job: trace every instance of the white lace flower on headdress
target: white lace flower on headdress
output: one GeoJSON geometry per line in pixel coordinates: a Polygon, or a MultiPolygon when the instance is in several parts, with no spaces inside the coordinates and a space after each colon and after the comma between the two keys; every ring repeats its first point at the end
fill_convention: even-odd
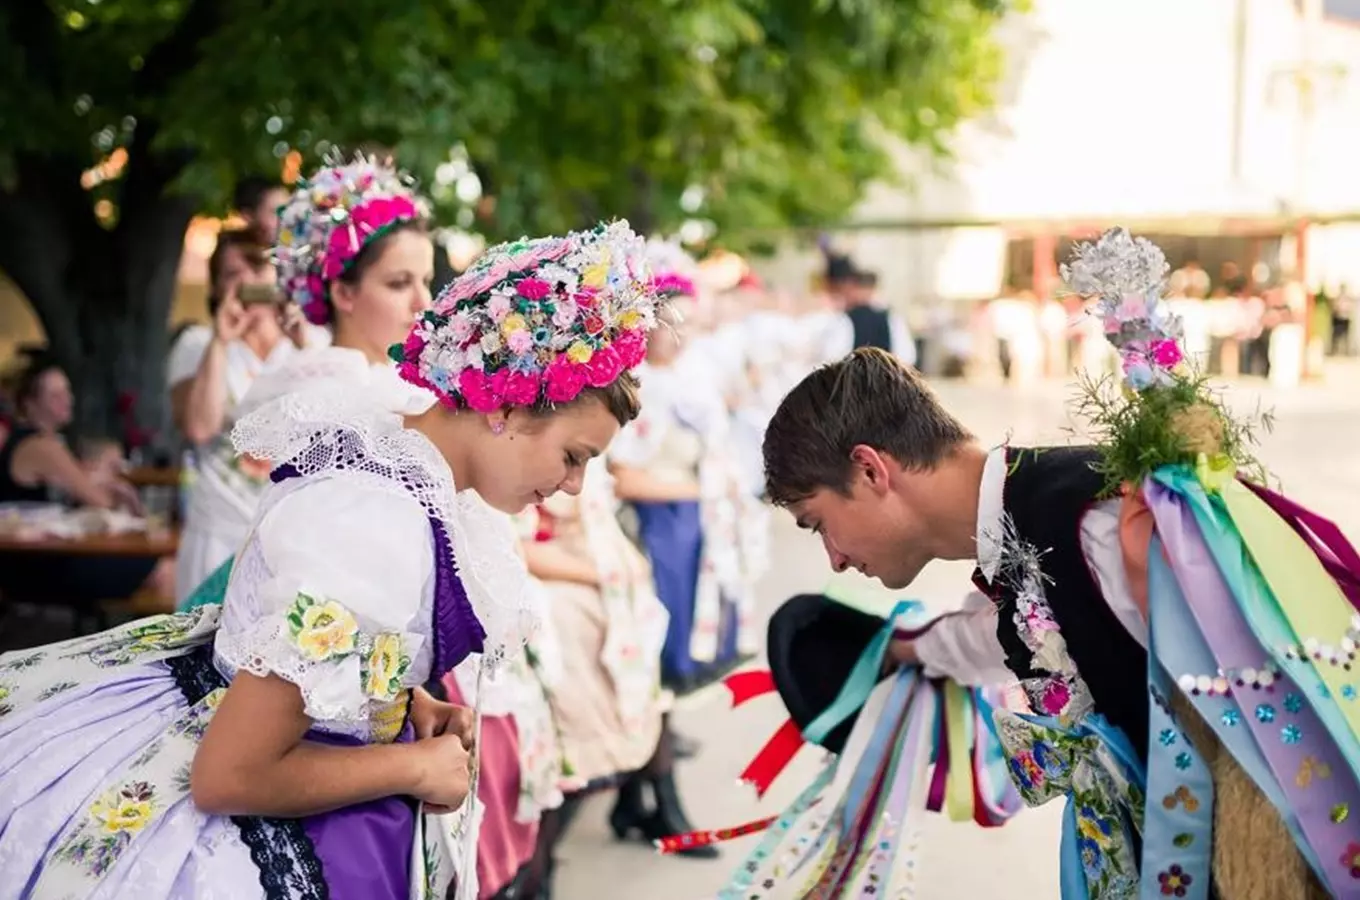
{"type": "Polygon", "coordinates": [[[512,242],[489,248],[470,268],[443,291],[430,311],[423,315],[403,344],[392,346],[390,353],[404,379],[430,390],[447,406],[487,412],[503,407],[569,403],[587,388],[607,386],[645,358],[647,333],[656,323],[656,308],[662,300],[653,285],[642,242],[625,221],[620,221],[585,232],[512,242]]]}
{"type": "Polygon", "coordinates": [[[1074,248],[1071,261],[1060,268],[1061,275],[1073,291],[1084,296],[1097,298],[1093,312],[1101,317],[1106,337],[1119,350],[1127,386],[1137,391],[1153,386],[1169,384],[1182,371],[1183,353],[1179,344],[1182,333],[1181,321],[1162,304],[1161,293],[1169,267],[1162,250],[1146,239],[1133,237],[1125,228],[1114,228],[1104,233],[1096,242],[1079,244],[1074,248]]]}
{"type": "Polygon", "coordinates": [[[301,180],[279,215],[279,231],[273,253],[278,271],[278,283],[287,297],[297,303],[309,321],[318,325],[327,324],[330,314],[327,298],[330,283],[344,272],[366,245],[386,233],[397,223],[420,220],[428,216],[427,202],[416,193],[413,180],[408,175],[360,154],[347,164],[334,159],[308,179],[301,180]]]}

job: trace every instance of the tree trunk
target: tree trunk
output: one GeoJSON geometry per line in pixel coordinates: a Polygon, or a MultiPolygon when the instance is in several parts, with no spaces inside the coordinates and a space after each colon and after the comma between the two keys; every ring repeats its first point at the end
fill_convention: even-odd
{"type": "MultiPolygon", "coordinates": [[[[118,225],[108,230],[95,220],[89,195],[80,186],[81,167],[76,160],[53,158],[21,160],[17,191],[0,195],[0,264],[31,304],[46,334],[49,349],[71,378],[76,391],[76,418],[72,428],[77,434],[121,439],[144,437],[160,448],[171,445],[164,367],[168,350],[168,321],[185,234],[196,204],[187,198],[166,195],[167,173],[157,160],[131,154],[121,189],[118,225]]],[[[149,134],[130,149],[135,152],[150,142],[149,134]]]]}

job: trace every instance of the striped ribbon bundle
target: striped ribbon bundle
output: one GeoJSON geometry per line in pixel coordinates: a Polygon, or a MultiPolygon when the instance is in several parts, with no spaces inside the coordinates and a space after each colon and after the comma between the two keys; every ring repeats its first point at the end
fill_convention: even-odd
{"type": "MultiPolygon", "coordinates": [[[[1002,826],[1022,805],[1010,781],[1002,748],[990,726],[991,706],[1005,703],[1000,690],[965,688],[950,680],[924,678],[917,667],[903,668],[885,681],[877,678],[898,615],[910,608],[902,603],[867,650],[834,704],[802,733],[790,719],[780,728],[740,776],[762,796],[805,742],[815,743],[857,711],[861,712],[842,754],[828,760],[814,780],[783,813],[730,828],[674,836],[657,843],[663,853],[763,832],[763,837],[719,894],[720,900],[792,897],[823,898],[866,894],[896,898],[913,897],[921,817],[928,812],[944,812],[952,821],[972,821],[984,827],[1002,826]]],[[[726,679],[736,707],[775,691],[773,677],[769,671],[747,671],[726,679]]]]}

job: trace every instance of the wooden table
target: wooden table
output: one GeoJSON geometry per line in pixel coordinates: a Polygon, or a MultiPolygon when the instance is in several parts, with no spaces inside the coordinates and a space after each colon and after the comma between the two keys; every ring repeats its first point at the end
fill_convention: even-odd
{"type": "Polygon", "coordinates": [[[96,534],[76,538],[52,537],[23,538],[10,534],[0,533],[0,554],[33,554],[83,556],[148,557],[157,558],[176,555],[180,533],[174,528],[151,531],[119,534],[96,534]]]}
{"type": "MultiPolygon", "coordinates": [[[[76,538],[42,537],[27,539],[8,533],[0,534],[0,567],[6,566],[6,560],[17,557],[80,558],[158,559],[176,555],[179,536],[178,529],[162,529],[146,532],[115,534],[94,534],[76,538]]],[[[151,611],[166,611],[173,608],[173,599],[144,597],[140,591],[127,596],[89,597],[75,598],[43,593],[38,587],[34,596],[26,596],[28,590],[7,599],[38,606],[59,606],[72,610],[76,634],[105,630],[110,623],[110,615],[142,614],[151,611]],[[168,609],[155,609],[168,604],[168,609]]]]}
{"type": "Polygon", "coordinates": [[[130,483],[139,488],[150,487],[168,487],[177,489],[180,485],[183,471],[178,467],[136,467],[126,472],[124,476],[130,483]]]}

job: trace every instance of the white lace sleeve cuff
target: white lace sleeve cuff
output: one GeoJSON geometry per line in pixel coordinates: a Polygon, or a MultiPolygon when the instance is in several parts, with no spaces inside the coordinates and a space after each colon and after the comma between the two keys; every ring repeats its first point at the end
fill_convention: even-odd
{"type": "Polygon", "coordinates": [[[340,600],[310,590],[289,578],[276,578],[262,587],[262,597],[277,614],[260,619],[248,632],[218,646],[218,652],[232,665],[258,676],[275,675],[295,684],[302,694],[306,715],[317,721],[361,721],[367,718],[370,703],[389,703],[403,690],[420,682],[413,677],[412,664],[426,639],[419,633],[390,630],[356,612],[340,600]]]}

